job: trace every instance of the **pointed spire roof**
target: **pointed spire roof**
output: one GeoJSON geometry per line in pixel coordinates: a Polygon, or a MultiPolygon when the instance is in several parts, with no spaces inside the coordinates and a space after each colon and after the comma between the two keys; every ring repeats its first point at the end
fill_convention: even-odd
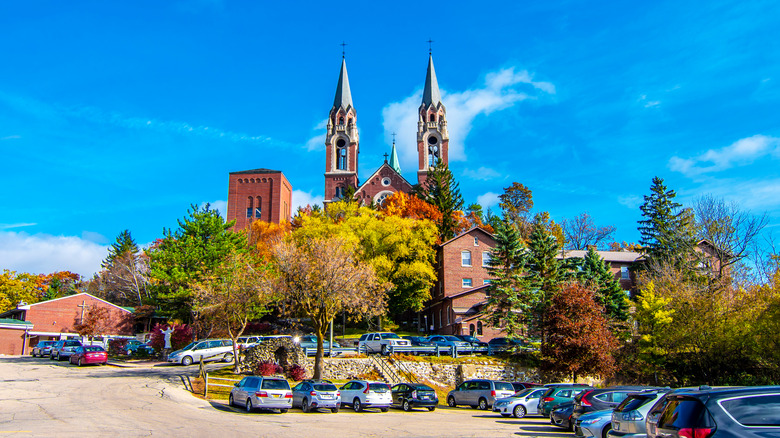
{"type": "Polygon", "coordinates": [[[398,173],[401,174],[401,170],[399,161],[396,150],[395,141],[393,141],[391,155],[389,165],[392,168],[398,173]]]}
{"type": "Polygon", "coordinates": [[[334,108],[342,107],[345,109],[351,106],[353,106],[351,93],[348,78],[345,58],[343,58],[336,92],[334,102],[334,108]]]}
{"type": "Polygon", "coordinates": [[[437,106],[441,101],[441,96],[433,64],[432,55],[429,55],[429,60],[423,94],[423,98],[422,102],[426,107],[432,104],[437,106]]]}

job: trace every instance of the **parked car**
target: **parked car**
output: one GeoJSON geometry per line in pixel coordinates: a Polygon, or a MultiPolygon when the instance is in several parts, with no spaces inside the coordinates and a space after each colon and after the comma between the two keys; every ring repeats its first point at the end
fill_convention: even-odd
{"type": "Polygon", "coordinates": [[[459,405],[466,405],[483,410],[490,409],[497,399],[508,397],[515,393],[514,389],[509,382],[482,379],[466,380],[453,390],[448,393],[447,402],[450,407],[455,407],[459,405]]]}
{"type": "Polygon", "coordinates": [[[537,383],[527,382],[511,382],[516,391],[521,391],[525,389],[532,388],[540,388],[544,386],[542,385],[537,383]]]}
{"type": "Polygon", "coordinates": [[[436,344],[428,340],[428,337],[420,336],[402,336],[402,338],[410,341],[412,346],[435,347],[436,344]]]}
{"type": "Polygon", "coordinates": [[[107,365],[107,352],[103,347],[97,346],[81,346],[76,348],[69,357],[69,363],[81,366],[87,364],[94,364],[107,365]]]}
{"type": "MultiPolygon", "coordinates": [[[[299,337],[297,341],[298,345],[302,348],[315,349],[317,348],[317,337],[314,335],[304,335],[299,337]]],[[[330,344],[329,340],[325,339],[323,341],[323,345],[326,351],[329,348],[330,344]]],[[[332,348],[340,348],[340,346],[335,340],[332,348]]]]}
{"type": "Polygon", "coordinates": [[[663,397],[666,393],[670,392],[669,388],[643,391],[631,394],[613,410],[612,417],[612,429],[608,432],[608,437],[617,438],[644,438],[647,436],[646,432],[646,417],[656,401],[663,397]]]}
{"type": "Polygon", "coordinates": [[[484,342],[473,336],[467,335],[453,335],[461,340],[470,344],[472,348],[487,348],[489,343],[484,342]]]}
{"type": "Polygon", "coordinates": [[[559,406],[562,403],[572,401],[576,395],[586,389],[590,388],[589,386],[580,384],[546,384],[547,392],[539,399],[538,412],[545,417],[549,417],[552,410],[559,406]]]}
{"type": "MultiPolygon", "coordinates": [[[[656,438],[657,428],[657,422],[661,414],[670,400],[668,397],[660,396],[645,415],[645,424],[646,436],[649,438],[656,438]]],[[[677,388],[666,393],[670,394],[688,391],[696,389],[697,388],[677,388]]],[[[644,438],[643,434],[642,438],[644,438]]]]}
{"type": "Polygon", "coordinates": [[[511,339],[504,337],[498,337],[490,340],[488,344],[491,350],[496,351],[500,351],[507,350],[513,347],[526,348],[527,344],[519,340],[515,339],[511,339]]]}
{"type": "Polygon", "coordinates": [[[457,337],[453,335],[433,335],[428,337],[428,341],[433,343],[441,348],[454,348],[458,351],[471,351],[471,344],[467,342],[463,341],[457,337]]]}
{"type": "Polygon", "coordinates": [[[286,413],[292,405],[293,396],[289,384],[285,379],[273,377],[253,376],[248,376],[235,384],[229,396],[229,406],[240,405],[244,406],[247,412],[251,412],[255,409],[277,409],[282,413],[286,413]]]}
{"type": "Polygon", "coordinates": [[[564,428],[568,431],[574,431],[574,420],[572,419],[573,405],[573,401],[568,401],[560,404],[551,411],[550,416],[550,423],[553,425],[564,428]]]}
{"type": "Polygon", "coordinates": [[[628,394],[649,388],[642,386],[614,386],[600,389],[591,388],[578,394],[574,397],[574,405],[573,418],[575,420],[585,413],[608,409],[612,410],[628,397],[628,394]]]}
{"type": "Polygon", "coordinates": [[[537,414],[538,402],[540,397],[546,392],[546,388],[540,387],[535,388],[529,388],[521,390],[509,397],[497,399],[493,406],[493,411],[499,413],[505,417],[513,416],[516,418],[522,418],[527,415],[537,414]]]}
{"type": "Polygon", "coordinates": [[[139,352],[143,352],[149,355],[153,355],[155,352],[154,348],[149,345],[148,343],[144,343],[136,339],[130,339],[125,345],[123,350],[124,354],[129,355],[137,354],[139,352]]]}
{"type": "Polygon", "coordinates": [[[601,410],[589,412],[582,415],[576,419],[572,416],[572,421],[574,421],[574,431],[576,436],[603,438],[607,438],[608,434],[612,427],[612,409],[601,410]]]}
{"type": "Polygon", "coordinates": [[[236,344],[238,349],[242,350],[248,348],[261,341],[261,336],[244,336],[238,338],[236,344]]]}
{"type": "Polygon", "coordinates": [[[168,362],[179,363],[186,366],[203,358],[203,362],[221,360],[229,362],[233,360],[233,348],[231,340],[207,340],[193,342],[181,349],[170,353],[168,357],[168,362]]]}
{"type": "Polygon", "coordinates": [[[656,436],[674,438],[690,437],[697,438],[732,438],[775,437],[780,436],[780,386],[765,386],[761,387],[710,388],[705,386],[698,390],[675,392],[664,395],[667,403],[658,420],[656,436]]]}
{"type": "Polygon", "coordinates": [[[378,408],[383,412],[387,412],[393,402],[392,398],[391,389],[388,384],[381,382],[375,382],[363,380],[352,380],[344,385],[340,388],[342,404],[351,406],[355,412],[360,412],[367,408],[378,408]]]}
{"type": "Polygon", "coordinates": [[[377,353],[388,354],[390,346],[411,346],[411,342],[409,340],[400,338],[397,334],[386,332],[384,333],[367,333],[362,335],[358,343],[358,347],[360,351],[364,350],[368,353],[377,353]]]}
{"type": "Polygon", "coordinates": [[[329,381],[323,380],[304,380],[292,389],[293,397],[292,407],[300,407],[303,412],[311,412],[323,408],[329,409],[334,413],[338,413],[341,403],[341,394],[336,386],[329,381]]]}
{"type": "Polygon", "coordinates": [[[50,360],[56,360],[60,361],[69,358],[75,349],[76,348],[82,346],[82,344],[79,340],[60,340],[55,343],[51,348],[50,355],[50,360]]]}
{"type": "Polygon", "coordinates": [[[33,357],[43,357],[50,354],[52,348],[56,341],[39,341],[36,345],[32,350],[31,355],[33,357]]]}
{"type": "Polygon", "coordinates": [[[424,407],[433,412],[438,404],[438,398],[434,389],[424,384],[418,383],[400,383],[392,387],[391,393],[393,405],[397,406],[408,412],[413,408],[418,407],[424,407]]]}

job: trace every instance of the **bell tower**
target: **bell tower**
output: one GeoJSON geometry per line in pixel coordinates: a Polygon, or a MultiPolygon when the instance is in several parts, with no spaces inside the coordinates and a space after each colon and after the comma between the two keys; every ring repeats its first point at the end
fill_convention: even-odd
{"type": "Polygon", "coordinates": [[[446,109],[442,102],[431,53],[429,59],[422,101],[418,111],[418,130],[417,134],[418,156],[418,184],[423,184],[427,178],[428,173],[439,161],[444,164],[448,164],[448,144],[449,140],[447,128],[446,109]]]}
{"type": "Polygon", "coordinates": [[[358,179],[357,174],[359,146],[359,136],[356,124],[356,113],[353,103],[348,78],[345,59],[343,56],[334,102],[329,114],[325,144],[326,148],[325,193],[324,199],[325,203],[340,199],[343,195],[348,186],[358,188],[358,179]]]}

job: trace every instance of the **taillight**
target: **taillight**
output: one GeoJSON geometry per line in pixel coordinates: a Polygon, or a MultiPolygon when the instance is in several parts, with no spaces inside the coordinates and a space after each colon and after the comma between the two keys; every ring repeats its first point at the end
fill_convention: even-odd
{"type": "Polygon", "coordinates": [[[293,397],[292,393],[289,393],[289,392],[285,394],[284,398],[293,398],[293,397]]]}
{"type": "Polygon", "coordinates": [[[589,391],[588,391],[584,394],[583,395],[580,400],[580,405],[583,406],[587,406],[589,407],[593,405],[585,398],[593,391],[591,390],[589,391]]]}
{"type": "Polygon", "coordinates": [[[550,402],[554,401],[554,398],[552,397],[545,397],[543,400],[543,402],[550,402]]]}
{"type": "Polygon", "coordinates": [[[363,392],[364,394],[368,394],[369,392],[369,387],[367,386],[363,392]]]}
{"type": "Polygon", "coordinates": [[[314,391],[311,391],[310,394],[311,396],[315,396],[318,394],[314,391]]]}
{"type": "Polygon", "coordinates": [[[268,397],[268,395],[266,391],[260,391],[255,393],[255,395],[258,397],[268,397]]]}
{"type": "Polygon", "coordinates": [[[496,397],[496,392],[495,390],[491,390],[491,397],[495,397],[494,398],[496,397]]]}
{"type": "Polygon", "coordinates": [[[341,393],[340,395],[340,392],[336,392],[335,396],[336,395],[338,397],[340,397],[341,393]]]}
{"type": "Polygon", "coordinates": [[[680,438],[708,438],[714,433],[715,429],[709,428],[680,428],[678,434],[680,438]]]}
{"type": "Polygon", "coordinates": [[[412,391],[411,396],[414,399],[416,399],[418,396],[416,389],[415,391],[412,391]]]}

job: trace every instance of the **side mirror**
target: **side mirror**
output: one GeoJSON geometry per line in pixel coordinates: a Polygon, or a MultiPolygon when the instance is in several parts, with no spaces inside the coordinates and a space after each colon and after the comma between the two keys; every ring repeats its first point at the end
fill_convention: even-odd
{"type": "Polygon", "coordinates": [[[239,382],[235,382],[233,386],[235,387],[239,387],[239,382]]]}

